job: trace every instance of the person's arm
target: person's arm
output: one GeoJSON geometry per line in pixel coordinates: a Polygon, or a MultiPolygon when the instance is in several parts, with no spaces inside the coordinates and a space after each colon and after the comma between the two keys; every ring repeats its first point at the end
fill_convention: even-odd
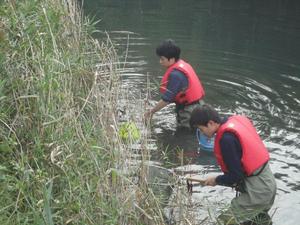
{"type": "Polygon", "coordinates": [[[152,109],[147,111],[144,116],[146,120],[152,117],[154,113],[160,110],[166,106],[174,101],[176,95],[187,86],[188,82],[187,78],[186,77],[181,71],[177,70],[173,70],[170,75],[169,78],[166,92],[162,95],[161,99],[152,109]]]}
{"type": "Polygon", "coordinates": [[[227,132],[226,131],[220,141],[221,153],[223,157],[224,162],[228,170],[228,172],[223,174],[216,177],[216,184],[226,186],[233,186],[233,185],[238,183],[243,179],[244,175],[244,173],[241,162],[242,153],[242,149],[240,143],[238,139],[234,134],[227,132]]]}
{"type": "Polygon", "coordinates": [[[163,100],[160,100],[152,109],[148,110],[145,114],[145,119],[148,119],[152,117],[154,113],[160,110],[169,104],[170,103],[163,100]]]}
{"type": "Polygon", "coordinates": [[[242,150],[240,144],[239,140],[237,138],[234,134],[227,132],[226,131],[220,141],[221,153],[223,157],[224,163],[225,163],[228,170],[228,172],[218,176],[211,176],[205,179],[204,184],[204,185],[213,186],[217,185],[228,186],[232,187],[233,185],[238,183],[243,177],[244,175],[241,163],[242,150]]]}
{"type": "Polygon", "coordinates": [[[180,71],[175,69],[175,70],[172,71],[169,77],[168,83],[167,85],[167,89],[163,95],[162,96],[162,100],[166,101],[167,102],[174,102],[176,95],[181,91],[187,88],[188,84],[188,80],[186,76],[183,72],[180,71]]]}

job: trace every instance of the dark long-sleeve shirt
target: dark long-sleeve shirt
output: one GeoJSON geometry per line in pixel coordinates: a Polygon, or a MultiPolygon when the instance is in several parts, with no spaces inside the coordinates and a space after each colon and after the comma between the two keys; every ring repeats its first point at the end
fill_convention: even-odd
{"type": "Polygon", "coordinates": [[[185,89],[188,85],[188,80],[186,76],[181,71],[174,69],[169,76],[168,81],[167,88],[166,92],[162,95],[162,100],[163,100],[167,102],[174,102],[175,96],[181,91],[185,89]]]}
{"type": "Polygon", "coordinates": [[[232,133],[228,132],[224,132],[223,136],[220,141],[221,154],[222,154],[224,162],[228,170],[228,172],[218,176],[216,179],[216,183],[220,185],[228,186],[232,186],[232,185],[237,183],[242,180],[244,176],[244,172],[241,164],[242,150],[240,143],[237,137],[232,133]]]}

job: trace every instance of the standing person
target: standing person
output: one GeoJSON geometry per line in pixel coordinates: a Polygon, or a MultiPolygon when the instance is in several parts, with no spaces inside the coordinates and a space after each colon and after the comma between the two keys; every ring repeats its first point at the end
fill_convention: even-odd
{"type": "Polygon", "coordinates": [[[226,224],[271,224],[271,220],[267,213],[273,204],[276,193],[276,184],[275,179],[269,167],[269,154],[252,123],[246,116],[236,115],[221,119],[216,110],[206,104],[195,109],[192,113],[190,121],[190,126],[199,128],[206,136],[211,137],[215,134],[214,153],[218,163],[222,170],[223,174],[218,176],[211,176],[204,180],[204,184],[209,186],[222,185],[236,188],[238,194],[231,202],[230,208],[218,218],[226,224]]]}
{"type": "Polygon", "coordinates": [[[176,45],[174,41],[169,39],[162,42],[156,49],[156,54],[159,56],[161,65],[167,69],[161,81],[160,89],[161,95],[162,93],[161,99],[154,107],[145,113],[145,119],[151,118],[154,113],[160,110],[169,104],[174,102],[176,105],[176,111],[177,123],[179,127],[184,127],[189,128],[189,122],[190,116],[192,111],[195,107],[200,105],[205,94],[204,90],[201,83],[192,66],[180,58],[180,48],[176,45]]]}

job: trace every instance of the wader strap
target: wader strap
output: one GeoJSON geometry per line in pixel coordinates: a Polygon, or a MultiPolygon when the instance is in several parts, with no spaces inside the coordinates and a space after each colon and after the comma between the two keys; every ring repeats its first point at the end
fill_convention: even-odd
{"type": "Polygon", "coordinates": [[[257,173],[254,173],[248,176],[248,177],[257,176],[262,172],[268,163],[268,160],[267,162],[263,164],[263,167],[262,165],[257,173]]]}

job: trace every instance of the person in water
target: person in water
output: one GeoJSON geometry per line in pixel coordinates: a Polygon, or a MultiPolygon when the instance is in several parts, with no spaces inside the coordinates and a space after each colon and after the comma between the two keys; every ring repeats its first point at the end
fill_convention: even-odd
{"type": "Polygon", "coordinates": [[[224,174],[217,176],[210,176],[204,180],[204,185],[212,186],[219,185],[233,187],[236,189],[237,193],[236,197],[232,199],[229,209],[217,218],[227,224],[241,224],[245,225],[254,224],[272,224],[268,212],[274,202],[277,187],[274,176],[269,166],[269,154],[251,121],[247,117],[240,115],[235,115],[221,119],[217,111],[209,105],[204,105],[194,109],[191,115],[190,122],[190,126],[199,128],[206,136],[211,137],[215,135],[214,152],[217,162],[224,174]]]}
{"type": "Polygon", "coordinates": [[[197,75],[192,66],[180,58],[180,49],[173,40],[169,39],[163,41],[156,49],[156,53],[159,57],[161,65],[167,69],[161,81],[160,89],[161,95],[161,99],[152,109],[148,110],[145,114],[145,119],[151,118],[154,113],[160,110],[169,104],[174,102],[176,105],[176,115],[178,127],[183,127],[190,128],[189,123],[190,116],[193,109],[203,103],[202,99],[204,98],[205,92],[201,83],[197,75]]]}

